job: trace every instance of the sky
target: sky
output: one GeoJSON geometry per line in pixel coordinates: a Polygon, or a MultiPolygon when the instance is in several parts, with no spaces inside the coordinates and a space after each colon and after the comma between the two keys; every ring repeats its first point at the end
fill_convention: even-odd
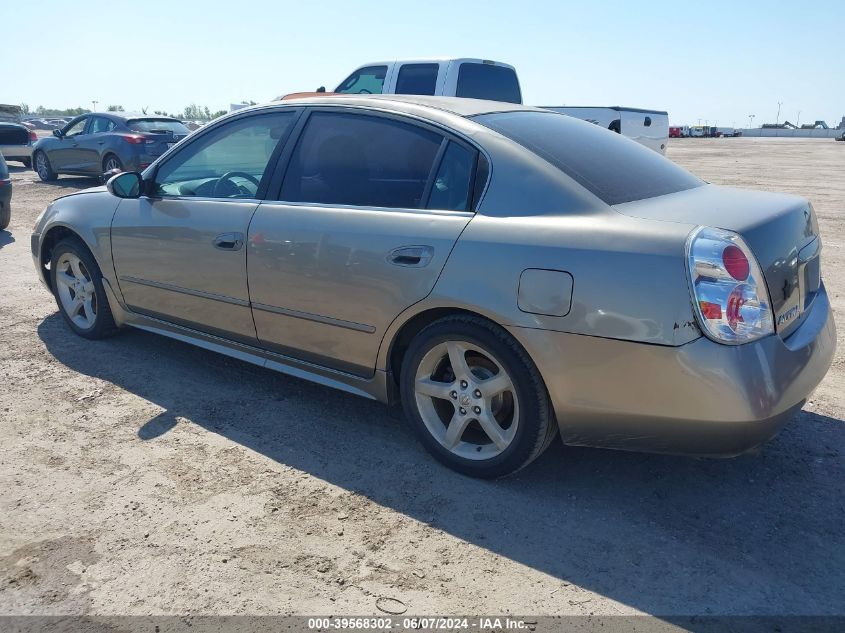
{"type": "Polygon", "coordinates": [[[180,112],[192,102],[217,111],[242,100],[267,101],[278,95],[325,86],[330,90],[356,68],[368,62],[437,56],[486,58],[509,63],[517,68],[525,103],[535,105],[625,106],[669,110],[671,124],[703,124],[744,127],[754,113],[754,126],[775,121],[781,101],[780,121],[808,123],[823,118],[834,128],[845,114],[845,7],[840,0],[823,0],[806,5],[775,0],[598,2],[557,0],[488,1],[292,1],[147,0],[143,2],[43,0],[30,8],[5,0],[0,6],[0,22],[24,23],[26,28],[4,28],[4,70],[0,85],[0,102],[59,108],[118,104],[129,110],[180,112]]]}

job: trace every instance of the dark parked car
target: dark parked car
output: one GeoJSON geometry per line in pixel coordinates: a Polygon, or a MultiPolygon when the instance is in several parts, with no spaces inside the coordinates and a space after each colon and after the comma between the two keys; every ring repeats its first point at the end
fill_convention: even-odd
{"type": "Polygon", "coordinates": [[[10,207],[12,191],[12,186],[7,165],[2,155],[0,153],[0,230],[4,230],[9,225],[11,214],[11,207],[10,207]]]}
{"type": "Polygon", "coordinates": [[[0,122],[0,152],[7,161],[12,160],[21,162],[27,167],[31,166],[31,157],[33,145],[38,139],[37,135],[34,131],[19,123],[5,122],[0,122]]]}
{"type": "Polygon", "coordinates": [[[124,113],[91,113],[74,118],[60,130],[54,130],[53,136],[39,140],[33,148],[34,169],[43,181],[54,180],[60,173],[97,176],[112,170],[142,170],[190,132],[179,120],[167,117],[128,114],[124,113]]]}

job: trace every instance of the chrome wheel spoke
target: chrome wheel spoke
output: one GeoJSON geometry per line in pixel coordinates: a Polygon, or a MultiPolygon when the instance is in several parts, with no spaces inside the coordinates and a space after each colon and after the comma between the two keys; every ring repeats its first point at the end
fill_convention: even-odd
{"type": "Polygon", "coordinates": [[[75,282],[75,278],[69,274],[65,271],[57,271],[56,277],[56,281],[60,284],[66,287],[71,288],[75,282]]]}
{"type": "Polygon", "coordinates": [[[478,388],[486,398],[491,398],[505,391],[513,391],[513,385],[508,375],[501,370],[498,374],[486,380],[480,381],[478,384],[478,388]]]}
{"type": "Polygon", "coordinates": [[[456,378],[466,378],[470,376],[471,372],[466,360],[467,347],[463,343],[455,341],[448,341],[447,346],[449,360],[454,374],[456,378]]]}
{"type": "Polygon", "coordinates": [[[469,418],[460,415],[456,412],[452,417],[446,430],[446,434],[444,440],[445,447],[451,450],[458,445],[465,430],[470,420],[469,418]]]}
{"type": "Polygon", "coordinates": [[[448,383],[436,381],[429,378],[423,378],[417,380],[415,384],[415,391],[420,394],[435,398],[446,400],[450,400],[450,394],[454,389],[454,383],[448,383]]]}
{"type": "Polygon", "coordinates": [[[499,424],[489,411],[483,411],[481,415],[477,418],[479,423],[484,431],[498,449],[503,450],[507,447],[510,442],[510,438],[508,438],[506,432],[499,424]]]}

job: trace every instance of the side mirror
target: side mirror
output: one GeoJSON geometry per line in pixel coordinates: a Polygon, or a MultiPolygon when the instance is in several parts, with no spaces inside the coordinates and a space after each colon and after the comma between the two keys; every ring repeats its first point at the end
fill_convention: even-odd
{"type": "Polygon", "coordinates": [[[321,86],[315,91],[318,93],[325,93],[326,91],[326,90],[325,86],[321,86]]]}
{"type": "Polygon", "coordinates": [[[141,194],[143,181],[140,173],[136,172],[122,172],[111,177],[106,184],[107,190],[113,195],[119,198],[139,198],[141,194]]]}
{"type": "Polygon", "coordinates": [[[60,139],[63,138],[63,134],[61,130],[62,129],[54,129],[52,133],[53,133],[53,135],[60,139]]]}

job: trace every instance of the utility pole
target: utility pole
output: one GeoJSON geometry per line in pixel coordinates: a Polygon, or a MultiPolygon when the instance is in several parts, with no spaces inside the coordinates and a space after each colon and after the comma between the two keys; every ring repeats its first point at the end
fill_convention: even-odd
{"type": "Polygon", "coordinates": [[[778,108],[776,118],[776,125],[780,124],[779,123],[779,116],[783,102],[778,101],[778,108]]]}

